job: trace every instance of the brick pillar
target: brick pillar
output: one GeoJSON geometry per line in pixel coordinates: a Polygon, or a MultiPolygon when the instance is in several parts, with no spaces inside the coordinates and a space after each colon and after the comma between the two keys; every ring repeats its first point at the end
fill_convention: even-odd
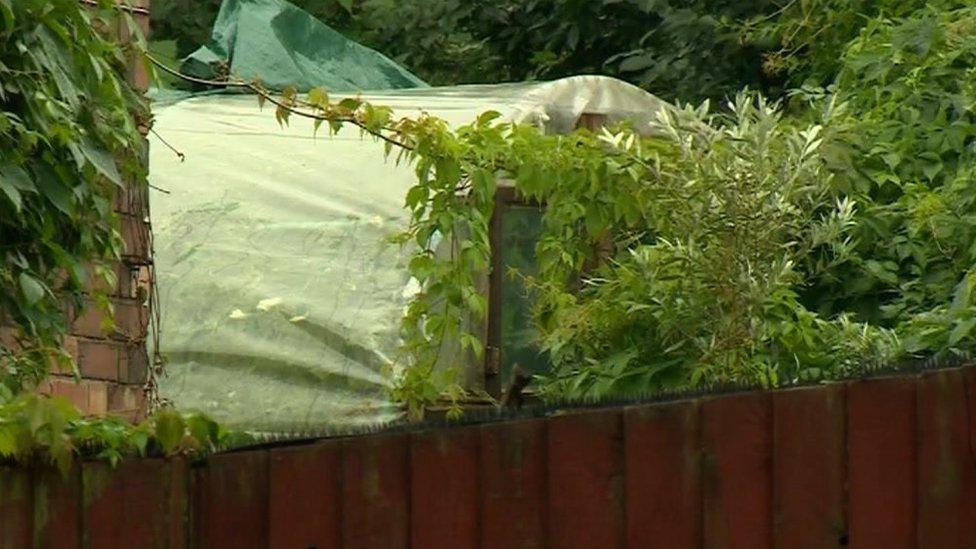
{"type": "MultiPolygon", "coordinates": [[[[148,301],[151,275],[151,257],[148,194],[145,182],[130,182],[116,197],[115,209],[121,219],[121,231],[125,244],[122,260],[113,266],[118,282],[113,288],[99,282],[93,282],[93,288],[107,292],[114,309],[114,326],[100,309],[92,303],[82,315],[69,311],[71,325],[65,346],[75,359],[82,379],[77,382],[70,372],[55,372],[40,388],[41,392],[62,396],[70,400],[86,414],[98,415],[114,413],[136,420],[145,414],[146,404],[143,389],[149,369],[146,341],[149,321],[148,301]]],[[[127,12],[147,36],[149,32],[149,0],[117,0],[121,10],[127,12]]],[[[125,75],[126,80],[139,91],[146,92],[149,84],[148,72],[140,60],[132,57],[125,75]]],[[[125,43],[132,39],[128,25],[121,12],[116,22],[119,40],[125,43]]],[[[144,141],[144,157],[148,163],[148,143],[144,141]]]]}

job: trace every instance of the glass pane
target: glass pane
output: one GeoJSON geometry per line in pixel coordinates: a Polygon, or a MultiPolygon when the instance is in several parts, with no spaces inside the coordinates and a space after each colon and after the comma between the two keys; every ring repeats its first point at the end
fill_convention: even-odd
{"type": "Polygon", "coordinates": [[[541,234],[542,222],[542,210],[536,207],[522,206],[507,206],[502,214],[501,240],[499,250],[501,254],[502,280],[500,322],[500,375],[504,387],[511,383],[515,364],[519,364],[527,373],[543,373],[549,366],[546,357],[540,353],[536,341],[538,336],[532,326],[531,319],[534,292],[528,289],[523,278],[537,275],[537,266],[535,258],[535,248],[541,234]]]}

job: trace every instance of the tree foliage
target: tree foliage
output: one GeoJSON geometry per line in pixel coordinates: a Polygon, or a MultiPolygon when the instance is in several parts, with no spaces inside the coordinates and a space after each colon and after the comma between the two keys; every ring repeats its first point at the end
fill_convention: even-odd
{"type": "MultiPolygon", "coordinates": [[[[458,0],[294,0],[295,4],[349,36],[392,57],[432,84],[485,83],[556,78],[584,73],[598,73],[622,78],[668,98],[695,99],[731,95],[743,86],[766,87],[776,84],[763,76],[761,51],[756,45],[741,41],[736,22],[772,10],[773,0],[746,3],[733,1],[621,0],[501,0],[489,2],[458,0]]],[[[176,40],[182,56],[207,39],[219,1],[160,0],[154,3],[155,37],[176,40]]]]}
{"type": "Polygon", "coordinates": [[[100,261],[119,256],[122,249],[113,207],[116,192],[124,182],[143,180],[142,141],[135,120],[146,120],[145,106],[120,76],[127,55],[110,36],[120,16],[137,29],[125,13],[112,9],[113,3],[105,0],[90,12],[76,0],[5,0],[0,3],[0,326],[12,327],[14,332],[0,339],[0,385],[13,392],[44,377],[51,362],[71,362],[59,345],[65,326],[65,305],[80,309],[86,305],[85,290],[93,276],[101,276],[100,261]]]}
{"type": "MultiPolygon", "coordinates": [[[[579,397],[638,392],[710,382],[748,382],[771,386],[787,381],[837,378],[869,365],[910,356],[974,350],[974,288],[973,123],[974,10],[921,7],[903,18],[868,18],[844,47],[835,70],[814,60],[828,58],[824,52],[799,49],[789,54],[808,58],[790,68],[790,76],[808,82],[820,70],[837,72],[829,89],[807,85],[794,92],[789,112],[755,94],[742,94],[725,109],[665,108],[648,133],[620,127],[595,135],[583,130],[567,136],[545,135],[536,128],[500,122],[492,112],[457,130],[433,117],[395,120],[387,109],[360,103],[344,112],[415,167],[417,183],[405,200],[413,220],[403,239],[417,249],[409,268],[423,286],[404,319],[406,357],[396,396],[420,408],[437,394],[437,361],[444,341],[457,340],[477,357],[484,351],[468,319],[484,319],[485,304],[476,284],[490,254],[487,232],[497,182],[511,179],[522,195],[546,204],[542,236],[536,251],[539,273],[526,279],[538,296],[535,319],[540,344],[555,368],[539,382],[548,394],[579,397]],[[451,255],[437,255],[438,242],[447,241],[451,255]]],[[[336,107],[319,103],[311,114],[339,128],[336,107]]],[[[817,46],[810,36],[804,48],[817,46]]]]}

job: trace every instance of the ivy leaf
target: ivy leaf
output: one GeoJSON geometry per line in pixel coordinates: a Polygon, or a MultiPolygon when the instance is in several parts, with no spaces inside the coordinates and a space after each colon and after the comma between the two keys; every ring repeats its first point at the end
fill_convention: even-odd
{"type": "Polygon", "coordinates": [[[71,215],[72,207],[72,191],[61,181],[59,176],[52,170],[41,170],[37,182],[38,188],[42,195],[50,201],[58,210],[67,215],[71,215]]]}
{"type": "Polygon", "coordinates": [[[338,106],[343,109],[347,110],[351,112],[356,111],[362,105],[362,101],[358,99],[354,98],[345,98],[338,103],[338,106]]]}
{"type": "Polygon", "coordinates": [[[81,149],[82,153],[86,159],[97,171],[119,187],[123,185],[118,169],[113,158],[109,152],[98,146],[89,139],[85,138],[81,144],[81,149]]]}
{"type": "Polygon", "coordinates": [[[0,166],[0,189],[14,204],[18,213],[22,205],[22,199],[21,194],[24,192],[35,192],[36,188],[29,174],[20,167],[9,163],[0,166]]]}
{"type": "Polygon", "coordinates": [[[329,104],[329,99],[326,90],[322,87],[315,87],[308,91],[308,102],[313,106],[324,110],[329,104]]]}
{"type": "Polygon", "coordinates": [[[177,412],[173,410],[164,410],[157,413],[155,420],[155,435],[157,440],[167,454],[171,453],[178,449],[183,438],[186,428],[185,422],[182,416],[177,412]]]}
{"type": "Polygon", "coordinates": [[[218,443],[220,427],[214,420],[206,416],[198,414],[193,414],[187,418],[187,425],[190,433],[199,445],[212,449],[218,443]]]}
{"type": "Polygon", "coordinates": [[[285,106],[279,105],[276,110],[275,117],[276,115],[276,120],[282,127],[288,124],[290,112],[285,106]]]}
{"type": "Polygon", "coordinates": [[[22,291],[27,301],[28,305],[34,305],[44,297],[46,293],[46,289],[45,286],[32,276],[25,272],[20,274],[19,279],[19,283],[22,291]]]}
{"type": "Polygon", "coordinates": [[[351,14],[354,1],[355,0],[337,0],[338,4],[348,12],[351,14]]]}

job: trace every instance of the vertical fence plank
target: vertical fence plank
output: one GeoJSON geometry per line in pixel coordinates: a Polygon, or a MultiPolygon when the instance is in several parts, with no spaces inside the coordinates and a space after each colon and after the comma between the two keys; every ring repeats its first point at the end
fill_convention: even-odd
{"type": "Polygon", "coordinates": [[[840,384],[829,385],[776,392],[773,397],[774,499],[774,546],[778,549],[821,549],[846,546],[848,541],[845,507],[845,413],[844,386],[840,384]]]}
{"type": "Polygon", "coordinates": [[[546,428],[545,420],[530,421],[485,425],[481,429],[482,526],[482,549],[540,549],[546,546],[546,428]]]}
{"type": "Polygon", "coordinates": [[[268,528],[269,476],[268,451],[251,451],[238,453],[220,454],[211,457],[206,465],[195,470],[195,496],[194,537],[199,547],[206,549],[224,547],[239,549],[268,547],[268,528]]]}
{"type": "Polygon", "coordinates": [[[82,480],[83,546],[92,548],[117,547],[165,548],[168,544],[168,529],[166,524],[169,487],[165,477],[166,461],[157,459],[134,459],[123,461],[115,470],[106,462],[91,462],[82,464],[82,480]]]}
{"type": "Polygon", "coordinates": [[[402,435],[383,435],[372,437],[360,437],[347,440],[343,444],[342,521],[343,547],[347,549],[394,549],[409,547],[409,438],[402,435]]]}
{"type": "Polygon", "coordinates": [[[925,373],[919,381],[917,392],[918,450],[918,547],[963,548],[976,547],[976,456],[970,440],[970,423],[966,381],[961,369],[952,369],[925,373]]]}
{"type": "Polygon", "coordinates": [[[340,531],[341,509],[340,479],[341,447],[337,441],[333,441],[300,447],[272,450],[270,456],[270,547],[285,547],[327,549],[338,549],[341,545],[340,531]]]}
{"type": "Polygon", "coordinates": [[[702,405],[703,484],[704,548],[736,548],[761,549],[772,545],[772,501],[771,468],[772,450],[771,399],[768,393],[751,393],[704,400],[702,405]]]}
{"type": "Polygon", "coordinates": [[[42,467],[36,468],[33,473],[34,512],[33,513],[33,546],[37,549],[78,549],[81,545],[81,467],[75,462],[66,476],[54,468],[42,467]]]}
{"type": "Polygon", "coordinates": [[[687,401],[629,408],[624,413],[627,516],[627,539],[629,548],[697,549],[701,546],[702,513],[700,431],[700,409],[696,401],[687,401]]]}
{"type": "Polygon", "coordinates": [[[562,549],[583,548],[618,548],[624,546],[625,528],[623,477],[622,413],[618,411],[603,411],[550,417],[548,438],[549,494],[549,546],[562,549]]]}
{"type": "Polygon", "coordinates": [[[189,545],[190,530],[188,526],[190,509],[190,467],[187,459],[182,457],[169,460],[165,480],[169,491],[166,502],[166,525],[168,541],[167,547],[171,549],[186,549],[189,545]]]}
{"type": "Polygon", "coordinates": [[[0,549],[18,549],[31,546],[32,516],[32,496],[30,471],[26,468],[0,467],[0,549]]]}
{"type": "Polygon", "coordinates": [[[437,549],[474,549],[480,546],[479,480],[480,470],[479,431],[475,428],[459,428],[433,431],[414,434],[411,441],[411,547],[437,549]]]}
{"type": "Polygon", "coordinates": [[[852,381],[847,388],[848,418],[848,470],[850,546],[856,549],[908,549],[916,547],[916,445],[915,428],[916,406],[916,383],[913,377],[852,381]]]}

